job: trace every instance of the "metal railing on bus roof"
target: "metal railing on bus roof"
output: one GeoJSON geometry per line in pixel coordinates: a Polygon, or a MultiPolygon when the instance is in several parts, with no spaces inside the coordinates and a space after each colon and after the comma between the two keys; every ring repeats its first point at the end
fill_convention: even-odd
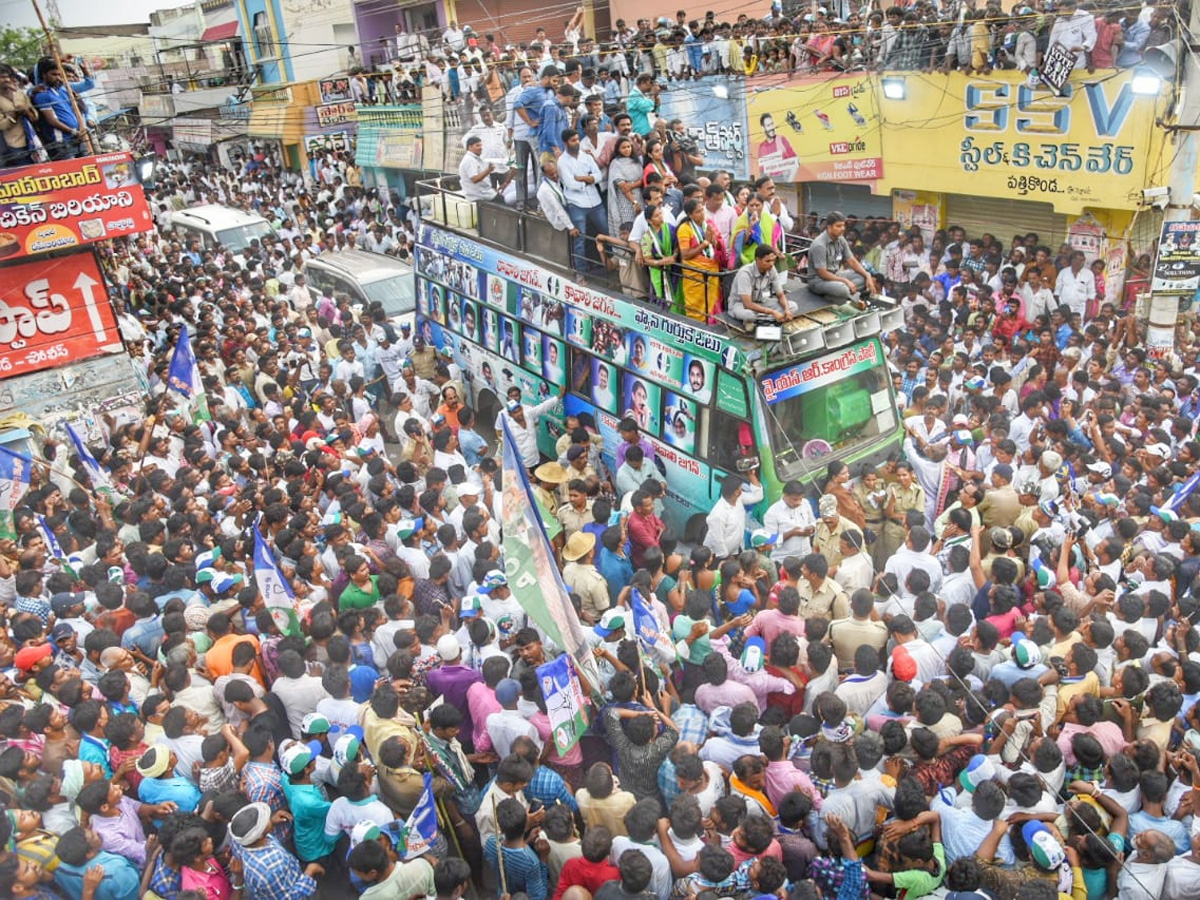
{"type": "MultiPolygon", "coordinates": [[[[568,279],[580,276],[572,264],[573,240],[567,232],[557,230],[544,216],[496,202],[470,200],[461,193],[459,176],[449,175],[416,182],[418,211],[422,219],[535,258],[568,279]]],[[[799,299],[800,315],[785,327],[780,338],[769,343],[781,346],[770,355],[800,356],[843,346],[855,340],[904,326],[900,309],[873,309],[830,323],[825,316],[809,316],[836,305],[809,292],[795,265],[803,263],[812,240],[803,235],[785,235],[785,249],[792,262],[786,290],[790,298],[799,299]]],[[[718,333],[753,339],[756,322],[742,324],[711,308],[708,297],[727,298],[738,268],[719,269],[716,273],[679,260],[670,266],[673,276],[685,282],[717,280],[720,292],[704,290],[705,320],[678,315],[650,296],[645,268],[630,262],[622,280],[620,262],[601,273],[586,275],[586,284],[654,307],[656,311],[693,322],[700,321],[718,333]]]]}

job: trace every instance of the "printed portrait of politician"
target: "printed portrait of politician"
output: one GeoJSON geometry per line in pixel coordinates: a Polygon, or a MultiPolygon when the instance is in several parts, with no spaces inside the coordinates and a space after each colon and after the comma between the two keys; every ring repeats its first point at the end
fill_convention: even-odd
{"type": "Polygon", "coordinates": [[[514,363],[518,362],[518,343],[517,326],[512,320],[501,316],[501,330],[500,353],[503,358],[514,363]]]}
{"type": "Polygon", "coordinates": [[[711,397],[711,365],[695,357],[686,357],[686,369],[687,385],[695,402],[700,405],[704,405],[708,403],[711,397]]]}
{"type": "Polygon", "coordinates": [[[564,361],[564,348],[562,342],[549,336],[543,336],[543,342],[542,371],[543,377],[553,385],[562,385],[565,376],[564,361]]]}
{"type": "Polygon", "coordinates": [[[626,373],[624,377],[624,415],[633,418],[641,429],[650,433],[657,433],[658,425],[658,415],[659,387],[632,374],[626,373]]]}
{"type": "Polygon", "coordinates": [[[616,396],[615,392],[616,380],[615,368],[610,364],[598,359],[592,359],[592,399],[596,406],[610,413],[614,413],[616,408],[616,396]]]}
{"type": "Polygon", "coordinates": [[[482,332],[482,343],[485,348],[492,352],[497,352],[497,320],[495,311],[485,307],[480,310],[483,319],[482,332]]]}
{"type": "Polygon", "coordinates": [[[694,452],[696,436],[695,429],[695,406],[691,401],[672,392],[667,392],[664,399],[663,428],[662,438],[668,443],[686,453],[694,452]]]}
{"type": "Polygon", "coordinates": [[[525,367],[535,372],[540,372],[542,365],[542,349],[541,334],[531,329],[525,329],[523,333],[523,363],[525,367]]]}
{"type": "Polygon", "coordinates": [[[464,337],[472,341],[478,341],[478,336],[477,325],[478,317],[476,307],[474,303],[470,301],[464,301],[462,305],[462,328],[461,332],[464,337]]]}
{"type": "Polygon", "coordinates": [[[760,174],[770,176],[775,180],[788,182],[796,180],[800,162],[796,153],[785,136],[778,134],[772,114],[764,113],[759,119],[765,137],[758,147],[758,163],[760,174]]]}

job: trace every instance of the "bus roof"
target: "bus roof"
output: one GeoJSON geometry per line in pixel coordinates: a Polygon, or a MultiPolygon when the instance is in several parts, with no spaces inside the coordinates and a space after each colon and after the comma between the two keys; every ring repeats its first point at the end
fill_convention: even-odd
{"type": "Polygon", "coordinates": [[[837,304],[811,293],[799,278],[789,278],[785,292],[799,304],[800,315],[785,325],[782,339],[763,341],[720,320],[708,325],[596,287],[578,284],[573,273],[552,260],[529,253],[521,253],[479,236],[475,231],[426,221],[417,230],[417,245],[479,268],[489,276],[506,279],[555,299],[588,310],[590,314],[626,328],[668,334],[697,354],[704,356],[730,370],[749,370],[760,372],[880,333],[884,326],[893,327],[900,310],[860,310],[847,303],[837,304]]]}

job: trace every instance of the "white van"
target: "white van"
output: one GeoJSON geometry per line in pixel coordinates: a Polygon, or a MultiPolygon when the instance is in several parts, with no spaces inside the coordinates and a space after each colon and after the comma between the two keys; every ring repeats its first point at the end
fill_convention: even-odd
{"type": "Polygon", "coordinates": [[[192,207],[170,213],[167,218],[167,227],[181,238],[185,244],[191,238],[198,238],[207,250],[219,244],[239,257],[249,247],[251,240],[275,235],[275,231],[267,220],[256,214],[214,204],[192,207]]]}
{"type": "Polygon", "coordinates": [[[413,324],[415,305],[415,279],[411,264],[391,256],[360,250],[348,250],[332,253],[325,253],[312,258],[305,263],[303,271],[314,291],[331,290],[332,296],[347,295],[352,305],[364,307],[377,301],[381,304],[389,321],[397,326],[405,322],[413,324]]]}

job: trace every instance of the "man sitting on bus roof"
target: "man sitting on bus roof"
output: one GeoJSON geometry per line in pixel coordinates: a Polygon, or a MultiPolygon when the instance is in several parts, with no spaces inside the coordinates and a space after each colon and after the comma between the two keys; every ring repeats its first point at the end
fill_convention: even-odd
{"type": "Polygon", "coordinates": [[[839,302],[848,300],[865,288],[868,296],[876,293],[876,285],[871,275],[855,257],[844,235],[846,227],[846,216],[835,211],[828,214],[824,223],[824,230],[812,243],[808,252],[809,288],[815,294],[829,297],[839,302]]]}
{"type": "Polygon", "coordinates": [[[753,323],[762,318],[771,318],[782,323],[790,320],[799,310],[798,305],[787,298],[784,292],[785,274],[776,270],[775,265],[779,254],[771,245],[761,244],[756,249],[754,260],[741,267],[734,278],[728,314],[740,322],[753,323]]]}

